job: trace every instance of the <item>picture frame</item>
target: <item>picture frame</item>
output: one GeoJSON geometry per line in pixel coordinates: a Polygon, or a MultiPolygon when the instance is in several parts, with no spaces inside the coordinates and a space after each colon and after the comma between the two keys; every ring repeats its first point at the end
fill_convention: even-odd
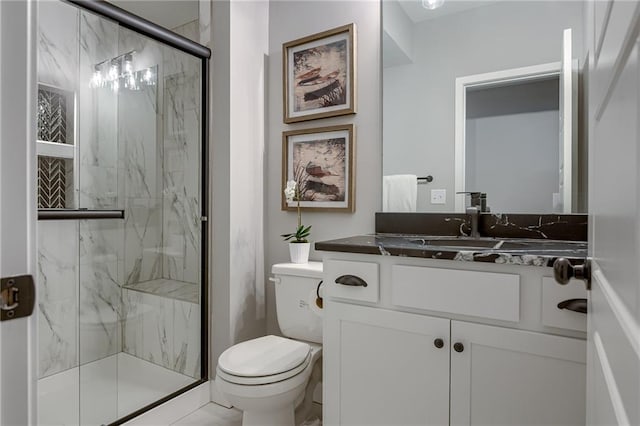
{"type": "Polygon", "coordinates": [[[293,211],[297,209],[297,201],[287,202],[283,192],[288,180],[294,180],[298,183],[301,194],[300,206],[302,210],[312,211],[355,212],[355,185],[354,181],[355,173],[354,165],[355,151],[355,132],[353,124],[348,124],[289,131],[283,132],[282,140],[283,146],[282,170],[281,205],[282,210],[293,211]]]}
{"type": "Polygon", "coordinates": [[[283,93],[284,123],[291,123],[356,113],[356,28],[354,23],[346,25],[288,42],[283,44],[283,93]]]}

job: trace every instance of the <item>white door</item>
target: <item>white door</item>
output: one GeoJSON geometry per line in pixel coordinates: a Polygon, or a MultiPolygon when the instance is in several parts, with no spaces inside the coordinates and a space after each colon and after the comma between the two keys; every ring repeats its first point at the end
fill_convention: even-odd
{"type": "Polygon", "coordinates": [[[640,425],[640,159],[640,72],[638,38],[640,27],[640,3],[636,1],[587,2],[590,27],[587,33],[589,41],[589,71],[588,80],[589,112],[589,223],[590,227],[589,246],[593,275],[588,318],[587,425],[640,425]]]}
{"type": "MultiPolygon", "coordinates": [[[[36,196],[35,111],[36,95],[36,18],[34,1],[0,1],[0,276],[5,277],[26,274],[35,275],[36,269],[36,196]]],[[[33,316],[0,322],[0,425],[36,425],[36,353],[36,322],[33,316]]]]}

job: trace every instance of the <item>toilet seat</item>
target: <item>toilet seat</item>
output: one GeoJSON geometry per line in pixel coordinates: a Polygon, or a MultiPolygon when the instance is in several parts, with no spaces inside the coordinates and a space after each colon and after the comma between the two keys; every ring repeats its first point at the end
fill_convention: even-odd
{"type": "Polygon", "coordinates": [[[312,357],[310,344],[277,336],[265,336],[237,344],[226,350],[219,358],[217,372],[218,377],[228,382],[243,385],[262,385],[274,383],[286,380],[299,374],[309,365],[312,357]]]}

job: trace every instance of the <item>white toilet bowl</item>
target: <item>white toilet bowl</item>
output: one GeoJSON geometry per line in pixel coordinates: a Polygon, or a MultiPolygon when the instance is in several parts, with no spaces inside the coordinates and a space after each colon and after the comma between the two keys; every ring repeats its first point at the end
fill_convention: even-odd
{"type": "Polygon", "coordinates": [[[219,358],[215,381],[219,391],[232,405],[243,411],[243,426],[292,426],[304,420],[311,409],[314,389],[321,380],[322,372],[322,304],[317,304],[315,299],[321,296],[322,263],[310,262],[306,264],[281,264],[273,266],[278,322],[284,335],[292,338],[266,336],[239,343],[226,350],[219,358]]]}
{"type": "Polygon", "coordinates": [[[243,411],[243,426],[295,426],[295,410],[305,398],[307,388],[314,388],[319,378],[310,381],[314,368],[320,368],[322,349],[321,345],[303,342],[276,336],[267,336],[234,345],[220,356],[216,373],[216,385],[224,397],[234,406],[243,411]]]}

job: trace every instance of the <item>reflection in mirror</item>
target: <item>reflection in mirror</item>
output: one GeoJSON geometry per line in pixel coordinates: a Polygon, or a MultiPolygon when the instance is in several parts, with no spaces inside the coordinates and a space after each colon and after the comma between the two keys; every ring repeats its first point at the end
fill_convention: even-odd
{"type": "Polygon", "coordinates": [[[466,1],[446,0],[441,7],[432,10],[422,7],[421,1],[385,0],[383,4],[383,211],[463,212],[469,201],[460,191],[478,191],[487,193],[487,203],[493,212],[528,213],[573,213],[586,211],[586,142],[578,125],[580,108],[579,84],[584,68],[582,29],[584,16],[582,1],[466,1]],[[433,182],[420,181],[412,177],[433,175],[433,182]]]}

